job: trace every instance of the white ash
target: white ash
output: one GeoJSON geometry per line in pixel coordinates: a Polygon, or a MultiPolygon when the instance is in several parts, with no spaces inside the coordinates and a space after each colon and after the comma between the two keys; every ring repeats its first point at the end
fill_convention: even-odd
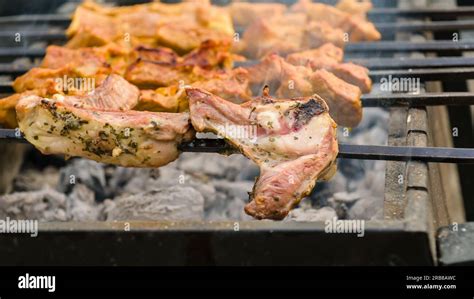
{"type": "Polygon", "coordinates": [[[107,215],[107,220],[180,220],[184,219],[191,220],[201,220],[204,216],[204,212],[203,207],[204,203],[204,199],[200,193],[191,187],[181,187],[175,186],[167,188],[161,188],[132,195],[121,197],[115,199],[115,206],[111,208],[107,215]]]}
{"type": "Polygon", "coordinates": [[[66,196],[52,189],[47,188],[41,191],[25,192],[18,192],[13,194],[0,196],[0,219],[4,219],[7,217],[14,219],[23,219],[49,221],[64,221],[68,220],[66,210],[66,196]]]}
{"type": "Polygon", "coordinates": [[[106,220],[103,212],[103,204],[96,204],[94,192],[86,186],[82,184],[78,184],[74,186],[72,193],[68,197],[66,203],[66,211],[68,220],[77,221],[87,221],[106,220]]]}
{"type": "Polygon", "coordinates": [[[322,207],[324,208],[317,209],[309,208],[311,209],[298,208],[291,211],[289,215],[285,219],[285,221],[309,222],[324,221],[333,219],[333,218],[337,217],[336,211],[330,207],[322,207]]]}
{"type": "Polygon", "coordinates": [[[106,178],[103,164],[94,161],[83,159],[74,159],[67,166],[62,168],[60,172],[60,181],[57,189],[61,192],[70,193],[75,184],[80,183],[85,185],[89,188],[94,191],[98,200],[106,198],[108,194],[106,194],[106,178]]]}

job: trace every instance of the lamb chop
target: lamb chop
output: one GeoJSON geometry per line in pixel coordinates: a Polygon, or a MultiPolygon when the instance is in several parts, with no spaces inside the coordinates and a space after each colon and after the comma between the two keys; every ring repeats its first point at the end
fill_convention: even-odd
{"type": "Polygon", "coordinates": [[[330,108],[329,112],[334,119],[338,124],[343,126],[354,127],[358,125],[362,117],[361,92],[359,88],[340,79],[333,74],[323,69],[314,71],[307,67],[303,66],[295,66],[287,62],[281,57],[275,54],[265,56],[259,64],[249,67],[250,81],[251,87],[254,92],[266,85],[270,86],[270,90],[276,90],[276,95],[281,98],[289,98],[310,96],[316,93],[324,99],[330,108]]]}
{"type": "Polygon", "coordinates": [[[158,167],[166,164],[176,159],[179,155],[178,146],[182,141],[192,140],[193,132],[189,125],[189,115],[185,113],[159,113],[135,111],[107,111],[95,108],[80,108],[60,98],[54,99],[48,99],[36,96],[28,96],[20,99],[16,109],[20,128],[26,139],[44,154],[63,154],[67,157],[74,156],[84,157],[96,161],[128,167],[158,167]]]}
{"type": "Polygon", "coordinates": [[[310,193],[318,179],[329,179],[335,172],[335,160],[338,153],[338,146],[336,138],[336,125],[327,112],[328,108],[324,101],[316,95],[305,98],[296,98],[288,100],[276,100],[264,93],[263,97],[238,105],[229,102],[201,89],[193,88],[186,89],[190,104],[191,120],[194,127],[198,132],[214,132],[225,138],[243,154],[260,166],[260,175],[250,195],[251,202],[244,207],[247,214],[259,219],[282,219],[299,203],[301,199],[310,193]],[[256,134],[237,136],[227,131],[228,126],[247,128],[256,134]]]}

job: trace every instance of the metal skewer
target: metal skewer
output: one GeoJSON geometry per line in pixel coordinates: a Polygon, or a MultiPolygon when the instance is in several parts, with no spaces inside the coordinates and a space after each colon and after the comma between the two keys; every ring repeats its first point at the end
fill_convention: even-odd
{"type": "MultiPolygon", "coordinates": [[[[474,149],[458,148],[424,147],[379,146],[370,145],[339,144],[339,153],[338,158],[373,160],[404,161],[409,161],[414,160],[426,162],[455,163],[474,163],[474,149]]],[[[230,154],[239,152],[222,139],[196,139],[190,142],[181,144],[178,148],[183,152],[200,152],[230,154]]],[[[26,139],[14,129],[0,129],[0,142],[18,142],[27,143],[26,139]]]]}

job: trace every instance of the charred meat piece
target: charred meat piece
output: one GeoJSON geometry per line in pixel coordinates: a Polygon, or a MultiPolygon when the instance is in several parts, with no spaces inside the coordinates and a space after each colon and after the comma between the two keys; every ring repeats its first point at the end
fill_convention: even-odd
{"type": "Polygon", "coordinates": [[[299,203],[301,199],[310,193],[318,179],[328,179],[335,173],[335,160],[338,153],[338,146],[336,138],[336,125],[328,113],[328,108],[323,100],[315,95],[311,97],[286,100],[276,100],[267,96],[239,105],[233,104],[203,90],[194,88],[186,89],[190,104],[191,120],[195,129],[200,132],[213,132],[222,136],[237,148],[240,152],[260,166],[260,176],[257,180],[250,197],[251,201],[244,207],[247,214],[259,219],[275,219],[279,220],[285,218],[291,209],[299,203]],[[238,130],[226,130],[230,127],[243,128],[238,130]],[[247,132],[247,134],[234,134],[230,132],[247,132]]]}
{"type": "Polygon", "coordinates": [[[308,66],[313,70],[324,69],[332,73],[341,79],[351,84],[359,87],[363,93],[370,93],[372,86],[372,82],[369,76],[369,71],[367,68],[351,63],[341,63],[342,59],[342,49],[341,49],[329,44],[327,44],[320,48],[291,54],[289,54],[286,60],[293,65],[308,66]]]}
{"type": "Polygon", "coordinates": [[[28,96],[21,99],[16,107],[20,130],[24,133],[26,139],[44,154],[63,154],[67,156],[78,156],[101,162],[128,167],[158,167],[166,164],[176,159],[179,153],[177,147],[180,142],[191,139],[193,134],[189,124],[189,117],[187,113],[159,113],[135,111],[106,111],[98,109],[85,108],[77,108],[67,103],[35,96],[28,96]]]}
{"type": "Polygon", "coordinates": [[[329,112],[334,119],[338,124],[343,126],[354,127],[358,125],[362,117],[361,91],[358,87],[348,83],[337,77],[333,74],[323,69],[313,71],[309,67],[301,66],[295,66],[287,62],[280,56],[274,54],[267,56],[258,64],[248,68],[251,87],[254,92],[266,85],[270,86],[270,90],[276,90],[276,95],[281,98],[289,98],[310,96],[316,93],[324,99],[330,108],[329,112]]]}

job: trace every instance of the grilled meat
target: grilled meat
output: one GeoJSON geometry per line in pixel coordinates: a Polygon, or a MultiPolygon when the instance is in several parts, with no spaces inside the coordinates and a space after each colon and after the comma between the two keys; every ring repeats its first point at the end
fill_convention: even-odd
{"type": "Polygon", "coordinates": [[[275,53],[267,56],[258,64],[248,68],[251,87],[254,92],[266,85],[270,86],[270,90],[276,90],[276,95],[281,98],[289,98],[309,96],[315,93],[322,97],[327,103],[329,107],[329,112],[334,119],[339,125],[351,127],[357,126],[362,118],[361,91],[358,87],[348,83],[337,77],[324,69],[314,71],[307,67],[303,66],[295,66],[289,63],[275,53]]]}
{"type": "Polygon", "coordinates": [[[341,63],[342,59],[342,50],[330,44],[327,44],[322,47],[317,49],[294,53],[289,55],[286,60],[293,65],[308,66],[314,70],[323,69],[327,70],[346,82],[359,87],[363,93],[369,93],[371,90],[372,82],[369,76],[369,71],[367,68],[351,63],[341,63]]]}
{"type": "Polygon", "coordinates": [[[115,44],[110,44],[100,47],[72,49],[58,46],[50,46],[47,48],[46,55],[41,65],[44,68],[56,69],[66,66],[82,69],[100,69],[104,72],[113,72],[121,75],[125,74],[126,70],[130,65],[138,60],[143,60],[174,67],[181,66],[197,66],[208,69],[219,68],[232,68],[233,59],[238,57],[230,53],[230,43],[218,42],[209,40],[202,43],[198,48],[183,56],[179,56],[176,52],[168,48],[162,47],[155,47],[153,48],[141,46],[131,49],[125,48],[115,44]]]}
{"type": "Polygon", "coordinates": [[[364,19],[366,19],[368,11],[370,11],[371,10],[373,6],[370,0],[340,0],[336,5],[335,7],[340,10],[350,14],[355,15],[364,19]]]}
{"type": "Polygon", "coordinates": [[[233,25],[238,26],[245,27],[258,20],[264,19],[270,16],[276,17],[277,16],[282,16],[287,10],[286,5],[278,3],[258,3],[236,2],[232,2],[228,7],[231,17],[232,15],[233,25]]]}
{"type": "Polygon", "coordinates": [[[117,75],[109,75],[99,87],[91,92],[84,95],[74,96],[67,96],[61,97],[62,101],[77,108],[79,107],[84,109],[91,108],[116,111],[126,111],[130,110],[137,105],[140,94],[138,88],[131,84],[121,77],[117,75]]]}
{"type": "Polygon", "coordinates": [[[333,27],[323,22],[306,21],[306,14],[287,14],[280,17],[270,17],[256,21],[249,26],[244,32],[242,40],[236,45],[236,50],[251,58],[260,58],[270,53],[275,53],[284,56],[288,54],[305,50],[319,47],[327,43],[331,43],[339,47],[343,47],[345,42],[345,36],[342,30],[333,27]]]}
{"type": "MultiPolygon", "coordinates": [[[[310,0],[300,0],[290,8],[292,12],[306,13],[310,20],[321,22],[325,22],[331,26],[341,29],[344,32],[349,34],[349,40],[354,42],[363,41],[376,41],[381,39],[381,36],[373,24],[362,17],[341,10],[336,7],[320,3],[314,3],[310,0]]],[[[348,4],[341,3],[339,7],[348,7],[348,4]]]]}
{"type": "MultiPolygon", "coordinates": [[[[241,152],[260,166],[260,176],[257,180],[250,197],[252,201],[244,207],[247,214],[259,219],[283,219],[300,200],[311,192],[317,180],[321,178],[329,179],[335,171],[335,160],[338,153],[338,147],[336,137],[336,125],[327,112],[328,108],[323,100],[316,95],[306,98],[297,98],[289,100],[276,100],[267,96],[239,105],[233,104],[203,90],[194,88],[186,89],[190,104],[191,120],[195,129],[200,132],[213,132],[223,136],[241,152]],[[225,131],[229,126],[245,128],[256,134],[233,136],[225,131]]],[[[232,130],[242,132],[246,130],[232,130]]]]}
{"type": "Polygon", "coordinates": [[[105,8],[93,2],[87,2],[78,7],[75,13],[71,24],[67,31],[70,40],[67,45],[71,48],[98,46],[106,45],[111,42],[115,42],[123,46],[130,45],[134,46],[141,45],[155,46],[160,45],[172,48],[180,54],[186,53],[198,47],[203,41],[211,39],[218,41],[231,41],[234,33],[231,19],[224,9],[198,1],[178,6],[155,3],[134,6],[126,8],[105,8]]]}
{"type": "Polygon", "coordinates": [[[189,124],[189,117],[187,113],[159,113],[135,111],[106,111],[95,108],[78,108],[66,102],[33,96],[22,97],[16,107],[20,130],[24,133],[26,139],[44,154],[63,154],[67,156],[78,156],[106,163],[129,167],[158,167],[166,164],[176,159],[179,154],[177,147],[181,141],[190,140],[193,134],[189,124]]]}

